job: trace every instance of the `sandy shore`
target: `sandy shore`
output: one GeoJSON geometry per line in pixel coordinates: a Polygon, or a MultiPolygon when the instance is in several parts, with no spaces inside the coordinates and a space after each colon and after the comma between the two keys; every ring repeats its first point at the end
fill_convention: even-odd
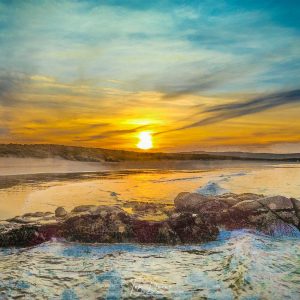
{"type": "MultiPolygon", "coordinates": [[[[53,159],[47,160],[2,158],[0,177],[0,220],[31,212],[40,211],[54,211],[56,207],[63,206],[68,210],[76,206],[85,204],[104,205],[112,205],[117,204],[126,209],[126,205],[130,202],[142,202],[171,204],[178,193],[185,191],[191,192],[207,186],[211,182],[216,183],[222,188],[231,192],[238,193],[249,192],[268,195],[284,195],[300,199],[299,185],[300,171],[300,164],[257,164],[243,162],[239,163],[217,162],[176,162],[163,164],[163,162],[131,163],[114,163],[106,164],[65,161],[53,159]],[[37,172],[34,174],[24,174],[25,170],[30,173],[37,172]],[[94,167],[98,171],[93,171],[94,167]]],[[[162,216],[152,215],[151,218],[161,218],[162,216]]]]}

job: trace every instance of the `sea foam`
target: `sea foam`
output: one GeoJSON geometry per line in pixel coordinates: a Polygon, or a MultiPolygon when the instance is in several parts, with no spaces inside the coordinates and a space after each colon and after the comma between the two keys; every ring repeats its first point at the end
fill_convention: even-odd
{"type": "Polygon", "coordinates": [[[214,196],[217,195],[221,195],[229,192],[229,191],[221,187],[218,183],[211,181],[210,181],[204,186],[203,186],[196,190],[196,193],[198,193],[202,195],[210,195],[214,196]]]}

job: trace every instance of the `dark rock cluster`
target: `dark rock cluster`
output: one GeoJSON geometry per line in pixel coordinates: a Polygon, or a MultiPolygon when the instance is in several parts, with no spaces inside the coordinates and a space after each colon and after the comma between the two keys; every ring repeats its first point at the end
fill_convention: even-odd
{"type": "Polygon", "coordinates": [[[206,242],[216,239],[219,231],[216,225],[208,223],[198,215],[187,212],[173,215],[167,219],[159,222],[155,221],[141,220],[127,213],[119,207],[107,206],[82,206],[74,208],[71,213],[61,216],[62,210],[56,210],[56,216],[44,218],[34,217],[20,217],[11,219],[5,224],[1,224],[0,229],[0,247],[4,247],[19,246],[19,247],[36,245],[52,239],[57,239],[62,238],[68,241],[74,241],[92,243],[143,243],[147,244],[151,243],[172,244],[193,243],[206,242]],[[23,222],[19,221],[23,218],[23,222]]]}
{"type": "MultiPolygon", "coordinates": [[[[178,244],[206,242],[217,239],[219,228],[232,229],[240,229],[244,228],[258,230],[268,234],[275,234],[278,230],[287,234],[293,230],[300,231],[300,202],[295,199],[281,196],[267,197],[260,195],[248,193],[238,195],[229,193],[219,196],[206,196],[195,193],[182,192],[174,199],[174,209],[168,209],[168,217],[161,221],[153,221],[141,219],[138,215],[128,213],[119,207],[113,206],[84,205],[76,207],[69,213],[62,207],[56,208],[55,213],[47,212],[30,213],[10,219],[0,224],[0,247],[9,247],[13,246],[22,247],[36,245],[52,239],[63,239],[69,241],[74,241],[92,243],[141,243],[178,244]]],[[[136,211],[141,207],[150,210],[166,210],[163,206],[159,204],[156,208],[154,203],[137,206],[136,211]]]]}
{"type": "Polygon", "coordinates": [[[278,229],[288,232],[295,229],[300,230],[300,201],[293,198],[289,198],[281,196],[264,197],[264,195],[260,195],[249,193],[240,194],[240,195],[230,193],[219,196],[205,196],[194,193],[188,193],[182,192],[175,198],[174,203],[176,211],[181,212],[192,212],[200,215],[208,222],[227,229],[240,229],[245,228],[258,230],[268,234],[273,234],[278,229]]]}

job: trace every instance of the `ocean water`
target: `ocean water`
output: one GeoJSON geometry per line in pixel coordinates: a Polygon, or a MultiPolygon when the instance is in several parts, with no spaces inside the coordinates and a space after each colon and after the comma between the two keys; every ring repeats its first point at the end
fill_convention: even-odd
{"type": "Polygon", "coordinates": [[[100,245],[91,245],[61,242],[53,241],[33,248],[21,249],[0,249],[0,299],[145,299],[300,299],[300,238],[272,238],[248,231],[222,231],[217,241],[200,245],[171,247],[167,246],[148,246],[128,244],[100,245]]]}
{"type": "MultiPolygon", "coordinates": [[[[122,244],[104,245],[67,243],[63,241],[52,241],[32,248],[16,249],[0,249],[0,299],[173,299],[300,299],[300,240],[299,233],[291,237],[270,237],[250,231],[222,231],[217,241],[200,245],[172,246],[122,244]]],[[[54,174],[50,176],[41,174],[33,178],[21,172],[21,177],[16,176],[20,170],[7,167],[6,174],[15,174],[10,176],[0,175],[0,218],[3,219],[28,212],[41,211],[54,211],[57,206],[63,206],[68,210],[79,204],[117,204],[122,207],[127,201],[139,201],[171,204],[178,193],[184,191],[216,195],[228,192],[242,193],[249,192],[271,195],[279,194],[300,199],[300,164],[278,164],[229,162],[223,163],[179,162],[151,163],[142,166],[134,164],[116,164],[105,166],[105,172],[91,172],[79,174],[76,178],[54,174]],[[11,181],[17,181],[12,185],[5,185],[11,181]]]]}
{"type": "MultiPolygon", "coordinates": [[[[129,163],[109,164],[102,166],[107,171],[76,173],[76,179],[69,173],[65,175],[57,174],[36,174],[34,178],[24,174],[20,175],[2,176],[0,171],[0,219],[9,218],[29,212],[40,211],[48,211],[52,212],[59,206],[63,206],[69,211],[76,206],[85,204],[106,205],[118,205],[123,206],[126,202],[133,201],[173,204],[174,198],[181,192],[197,192],[205,194],[221,194],[225,192],[242,193],[249,192],[268,195],[282,195],[300,199],[300,164],[281,164],[238,162],[206,162],[192,161],[190,162],[150,162],[146,164],[129,163]],[[1,182],[13,182],[17,181],[15,185],[1,186],[1,182]]],[[[8,164],[6,172],[24,172],[24,168],[20,170],[8,164]]],[[[47,165],[47,172],[56,172],[55,164],[52,169],[47,165]]],[[[32,171],[29,167],[27,172],[36,171],[37,165],[32,171]]]]}

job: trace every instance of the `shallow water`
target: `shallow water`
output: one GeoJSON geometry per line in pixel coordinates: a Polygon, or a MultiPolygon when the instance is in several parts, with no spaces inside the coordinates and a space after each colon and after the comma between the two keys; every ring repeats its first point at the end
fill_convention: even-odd
{"type": "Polygon", "coordinates": [[[244,231],[233,232],[221,232],[218,241],[196,246],[179,246],[175,247],[157,246],[141,246],[129,244],[121,245],[89,245],[58,242],[52,242],[29,249],[8,249],[0,251],[0,298],[24,297],[26,299],[131,299],[205,299],[300,299],[300,239],[292,238],[272,238],[244,231]]]}
{"type": "MultiPolygon", "coordinates": [[[[129,201],[139,201],[172,204],[177,194],[183,191],[193,192],[198,190],[206,191],[208,184],[214,183],[218,185],[219,190],[240,193],[250,192],[268,195],[283,195],[300,199],[300,164],[278,164],[235,162],[200,162],[151,162],[139,165],[135,163],[109,164],[105,166],[110,171],[94,173],[78,173],[74,179],[70,174],[66,175],[51,174],[51,176],[40,174],[31,179],[26,175],[17,178],[20,183],[0,189],[0,219],[12,217],[35,211],[54,211],[56,207],[63,206],[68,210],[83,204],[110,205],[115,204],[122,205],[129,201]],[[135,169],[138,165],[141,169],[135,169]]],[[[0,176],[0,183],[6,178],[13,180],[16,176],[0,176]]]]}

